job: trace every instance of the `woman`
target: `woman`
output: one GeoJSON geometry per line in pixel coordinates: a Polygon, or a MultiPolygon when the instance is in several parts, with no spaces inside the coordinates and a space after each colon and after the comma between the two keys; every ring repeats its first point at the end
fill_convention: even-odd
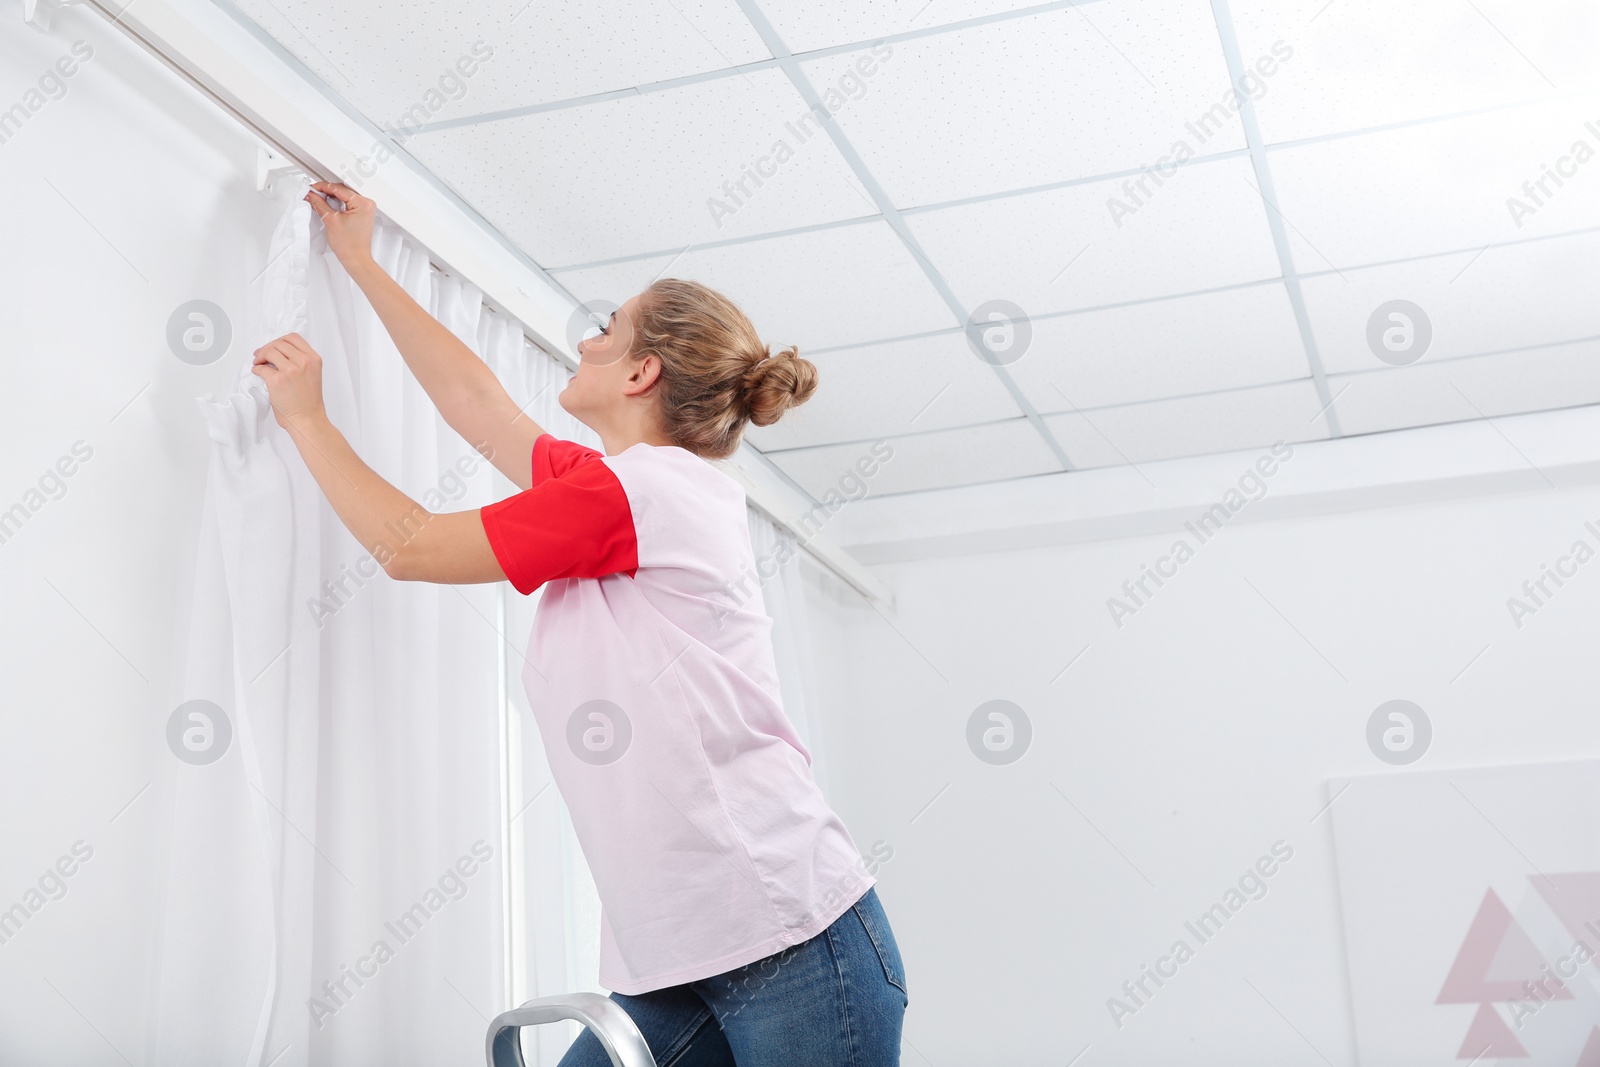
{"type": "MultiPolygon", "coordinates": [[[[897,1064],[907,989],[902,962],[865,859],[810,777],[810,757],[781,709],[770,631],[755,571],[742,488],[702,458],[723,458],[738,446],[746,421],[767,425],[815,391],[817,371],[791,347],[772,354],[734,304],[699,283],[662,279],[624,303],[601,332],[579,344],[580,367],[559,398],[562,407],[598,433],[604,453],[547,434],[521,412],[484,363],[378,267],[370,254],[376,204],[344,185],[318,182],[306,197],[325,225],[328,244],[378,313],[411,370],[451,426],[480,449],[523,492],[479,510],[431,515],[365,465],[329,421],[322,403],[320,358],[294,333],[257,349],[253,369],[267,384],[275,414],[343,522],[395,579],[460,584],[508,580],[524,595],[544,586],[522,674],[556,781],[566,802],[602,899],[600,980],[637,1023],[660,1067],[874,1067],[897,1064]]],[[[600,1067],[610,1060],[587,1030],[566,1053],[561,1067],[600,1067]]]]}

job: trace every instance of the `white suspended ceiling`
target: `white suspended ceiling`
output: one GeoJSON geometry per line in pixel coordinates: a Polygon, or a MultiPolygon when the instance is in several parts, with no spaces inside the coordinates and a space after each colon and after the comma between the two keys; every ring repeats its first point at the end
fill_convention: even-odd
{"type": "Polygon", "coordinates": [[[881,437],[895,452],[871,481],[878,496],[983,483],[1600,403],[1600,159],[1574,162],[1578,141],[1600,154],[1600,10],[1589,0],[1107,0],[1023,5],[996,0],[742,0],[345,5],[239,0],[233,9],[381,128],[579,300],[620,302],[662,274],[698,278],[734,297],[775,347],[793,343],[822,370],[814,400],[746,438],[798,486],[820,498],[881,437]],[[1369,317],[1396,298],[1417,303],[1431,320],[1432,344],[1416,363],[1393,367],[1368,347],[1369,317]],[[999,298],[1023,309],[1032,340],[1020,359],[1001,365],[977,358],[962,327],[976,307],[999,298]],[[736,200],[728,189],[781,139],[791,155],[736,200]],[[473,47],[493,54],[448,94],[428,95],[473,47]],[[833,90],[835,129],[805,126],[809,104],[833,90]],[[1519,220],[1506,202],[1543,177],[1546,196],[1519,220]],[[1248,70],[1244,108],[1229,109],[1230,83],[1248,70]],[[1150,177],[1181,144],[1192,159],[1150,177]]]}

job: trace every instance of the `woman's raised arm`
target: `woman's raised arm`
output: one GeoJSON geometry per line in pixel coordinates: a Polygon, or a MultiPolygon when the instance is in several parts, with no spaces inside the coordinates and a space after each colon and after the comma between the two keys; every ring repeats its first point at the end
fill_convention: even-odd
{"type": "Polygon", "coordinates": [[[544,429],[521,411],[483,360],[412,298],[372,257],[371,246],[376,203],[343,184],[316,182],[306,197],[325,227],[329,247],[367,297],[411,371],[446,421],[470,444],[482,451],[519,489],[530,487],[532,445],[544,429]],[[323,196],[337,197],[345,206],[342,211],[333,210],[323,196]]]}

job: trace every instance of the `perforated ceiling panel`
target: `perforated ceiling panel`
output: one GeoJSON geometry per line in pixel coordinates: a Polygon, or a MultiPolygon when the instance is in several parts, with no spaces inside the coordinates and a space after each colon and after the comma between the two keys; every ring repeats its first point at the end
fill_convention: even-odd
{"type": "Polygon", "coordinates": [[[638,0],[605,6],[567,2],[314,6],[302,0],[237,0],[245,17],[424,164],[579,300],[621,301],[663,274],[701,279],[734,297],[774,345],[797,344],[821,369],[821,389],[808,404],[747,438],[799,487],[822,494],[880,439],[895,451],[871,490],[886,495],[1124,464],[1600,402],[1600,12],[1590,0],[1090,0],[1025,5],[1001,0],[638,0]]]}

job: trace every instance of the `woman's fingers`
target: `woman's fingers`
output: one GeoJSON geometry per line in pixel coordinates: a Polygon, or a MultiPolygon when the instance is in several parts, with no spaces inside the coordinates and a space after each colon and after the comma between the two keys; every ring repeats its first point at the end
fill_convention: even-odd
{"type": "Polygon", "coordinates": [[[344,184],[324,182],[311,182],[311,188],[335,197],[347,205],[361,194],[344,184]]]}
{"type": "Polygon", "coordinates": [[[308,193],[305,198],[319,218],[325,219],[336,213],[327,203],[322,196],[308,193]]]}
{"type": "Polygon", "coordinates": [[[292,346],[286,343],[284,338],[278,338],[255,351],[255,364],[268,364],[279,370],[289,369],[298,365],[300,358],[292,346]]]}
{"type": "Polygon", "coordinates": [[[268,363],[279,369],[295,368],[310,364],[320,358],[303,337],[296,332],[291,332],[274,339],[255,351],[255,364],[268,363]]]}
{"type": "Polygon", "coordinates": [[[370,257],[376,214],[376,204],[371,199],[361,196],[348,186],[341,183],[314,182],[304,198],[310,202],[324,226],[329,247],[346,267],[370,257]],[[317,204],[325,196],[341,201],[343,210],[335,210],[326,203],[317,204]]]}
{"type": "Polygon", "coordinates": [[[297,331],[281,336],[278,341],[295,353],[297,358],[297,362],[309,362],[317,358],[317,354],[297,331]]]}

